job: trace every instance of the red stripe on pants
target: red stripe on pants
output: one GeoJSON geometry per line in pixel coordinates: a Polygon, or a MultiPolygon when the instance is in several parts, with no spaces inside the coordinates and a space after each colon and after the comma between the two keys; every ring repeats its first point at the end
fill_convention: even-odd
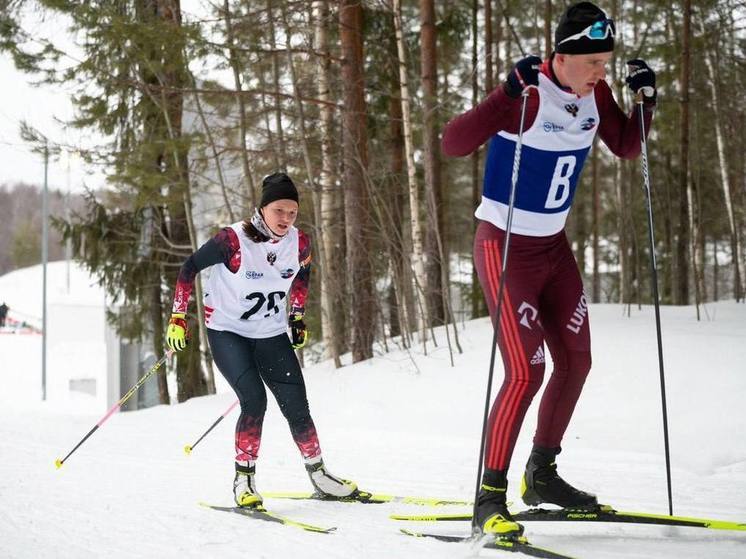
{"type": "MultiPolygon", "coordinates": [[[[520,341],[516,319],[506,284],[503,291],[504,303],[502,307],[500,325],[502,338],[509,352],[510,372],[511,380],[505,394],[499,394],[493,406],[487,457],[487,464],[494,469],[506,469],[512,452],[511,435],[517,435],[516,422],[522,423],[522,414],[519,418],[520,404],[526,396],[530,381],[526,354],[520,341]]],[[[498,303],[497,299],[500,277],[501,259],[498,239],[484,242],[488,281],[496,313],[498,303]]]]}

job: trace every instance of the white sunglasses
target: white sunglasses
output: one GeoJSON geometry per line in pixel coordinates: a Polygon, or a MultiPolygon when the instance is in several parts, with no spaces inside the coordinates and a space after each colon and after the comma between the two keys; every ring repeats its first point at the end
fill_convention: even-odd
{"type": "Polygon", "coordinates": [[[594,40],[601,40],[606,39],[609,35],[614,38],[615,34],[615,25],[612,19],[606,19],[595,22],[581,31],[562,40],[557,44],[562,44],[566,42],[576,40],[585,37],[594,40]]]}

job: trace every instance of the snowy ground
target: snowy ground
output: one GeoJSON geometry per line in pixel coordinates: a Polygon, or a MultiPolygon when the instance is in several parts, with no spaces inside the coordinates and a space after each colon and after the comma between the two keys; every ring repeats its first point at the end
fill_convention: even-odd
{"type": "MultiPolygon", "coordinates": [[[[101,418],[83,397],[76,407],[37,403],[39,338],[4,336],[0,338],[0,557],[166,557],[441,558],[472,556],[469,547],[404,537],[388,514],[432,511],[407,505],[373,505],[267,500],[270,509],[314,524],[339,527],[333,535],[314,534],[203,509],[196,502],[231,504],[233,426],[237,411],[215,429],[188,458],[183,452],[234,400],[228,393],[113,416],[57,471],[53,460],[62,456],[101,418]]],[[[441,347],[428,353],[395,351],[337,371],[325,363],[305,369],[310,401],[327,463],[333,472],[356,480],[362,488],[376,492],[469,499],[473,491],[491,332],[487,320],[476,320],[458,331],[464,351],[451,369],[443,333],[438,334],[441,347]]],[[[663,308],[663,320],[673,472],[674,513],[746,522],[746,307],[731,302],[708,306],[713,320],[696,322],[693,308],[663,308]]],[[[624,319],[619,306],[591,306],[595,363],[558,461],[565,477],[621,509],[667,513],[655,330],[652,309],[645,308],[624,319]]],[[[581,558],[746,558],[746,533],[621,525],[533,523],[526,527],[532,542],[581,558]]],[[[260,491],[310,490],[299,457],[275,403],[270,402],[257,478],[260,491]]],[[[530,411],[516,450],[508,496],[516,501],[519,475],[531,443],[538,399],[530,411]]],[[[463,524],[415,525],[453,534],[468,528],[463,524]]],[[[503,552],[482,550],[480,557],[503,556],[503,552]]]]}

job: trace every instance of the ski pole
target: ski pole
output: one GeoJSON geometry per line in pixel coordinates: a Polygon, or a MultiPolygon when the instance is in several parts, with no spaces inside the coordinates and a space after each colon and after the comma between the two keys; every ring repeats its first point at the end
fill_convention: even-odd
{"type": "Polygon", "coordinates": [[[107,421],[109,417],[119,410],[124,403],[141,387],[148,378],[158,371],[161,366],[171,355],[174,351],[169,349],[164,356],[159,359],[137,382],[119,401],[110,408],[107,412],[98,422],[75,446],[63,459],[55,459],[55,465],[57,469],[61,468],[64,463],[103,423],[107,421]]]}
{"type": "Polygon", "coordinates": [[[203,433],[193,445],[187,445],[184,447],[184,451],[188,456],[192,451],[197,445],[203,439],[230,413],[239,403],[239,400],[236,400],[210,427],[203,433]]]}
{"type": "Polygon", "coordinates": [[[478,497],[481,484],[482,469],[485,450],[487,424],[489,412],[497,342],[503,301],[503,294],[507,269],[511,230],[522,147],[522,140],[527,102],[530,86],[524,89],[521,95],[522,99],[520,122],[513,163],[506,230],[506,234],[503,246],[503,252],[500,278],[497,297],[494,328],[484,410],[476,486],[473,506],[472,525],[474,530],[476,526],[478,497]]]}
{"type": "Polygon", "coordinates": [[[648,159],[644,118],[643,100],[642,91],[636,95],[636,102],[638,109],[640,131],[642,172],[648,217],[648,224],[650,251],[650,263],[657,335],[657,342],[661,395],[666,471],[668,497],[669,515],[673,516],[671,473],[667,410],[662,339],[657,272],[657,266],[655,252],[654,226],[648,164],[648,159]]]}

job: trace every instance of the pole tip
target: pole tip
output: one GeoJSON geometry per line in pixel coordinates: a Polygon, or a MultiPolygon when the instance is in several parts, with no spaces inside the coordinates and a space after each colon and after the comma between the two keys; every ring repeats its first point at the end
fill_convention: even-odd
{"type": "Polygon", "coordinates": [[[187,444],[184,448],[184,451],[186,455],[190,455],[192,451],[192,446],[188,445],[187,444]]]}
{"type": "Polygon", "coordinates": [[[63,463],[63,461],[58,458],[58,459],[55,460],[55,465],[56,469],[60,469],[62,467],[63,463]]]}

